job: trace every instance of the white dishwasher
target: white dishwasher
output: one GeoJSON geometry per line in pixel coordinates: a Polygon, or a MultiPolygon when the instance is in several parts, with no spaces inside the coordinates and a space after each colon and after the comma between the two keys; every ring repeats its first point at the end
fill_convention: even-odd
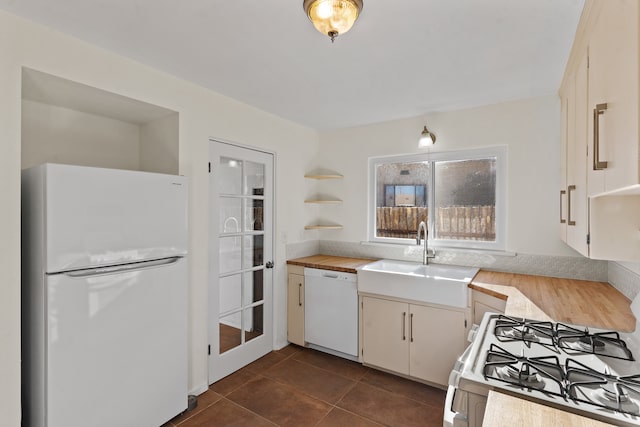
{"type": "Polygon", "coordinates": [[[357,274],[310,268],[305,268],[305,340],[315,348],[335,354],[353,359],[358,357],[358,309],[357,274]]]}

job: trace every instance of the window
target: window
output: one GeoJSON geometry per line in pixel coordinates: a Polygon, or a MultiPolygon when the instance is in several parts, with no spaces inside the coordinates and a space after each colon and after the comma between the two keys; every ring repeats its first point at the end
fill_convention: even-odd
{"type": "Polygon", "coordinates": [[[474,150],[430,153],[370,159],[369,240],[379,242],[414,244],[419,223],[425,220],[429,230],[429,244],[441,247],[457,247],[504,250],[505,232],[504,198],[506,149],[502,147],[474,150]]]}

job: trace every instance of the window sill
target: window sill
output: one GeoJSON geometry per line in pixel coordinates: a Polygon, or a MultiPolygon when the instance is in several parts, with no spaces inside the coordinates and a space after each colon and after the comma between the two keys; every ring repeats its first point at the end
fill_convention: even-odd
{"type": "MultiPolygon", "coordinates": [[[[473,253],[485,255],[492,255],[510,257],[518,256],[516,252],[506,251],[491,249],[465,248],[454,247],[436,246],[429,245],[429,249],[434,249],[438,251],[465,253],[473,253]]],[[[366,246],[372,246],[392,248],[404,247],[409,248],[414,248],[418,246],[416,245],[400,243],[389,243],[365,241],[361,241],[360,244],[366,246]]]]}

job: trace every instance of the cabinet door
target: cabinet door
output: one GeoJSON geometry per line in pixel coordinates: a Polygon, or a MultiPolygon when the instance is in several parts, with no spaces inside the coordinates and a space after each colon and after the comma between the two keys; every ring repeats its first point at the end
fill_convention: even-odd
{"type": "Polygon", "coordinates": [[[472,291],[472,302],[473,324],[480,324],[485,313],[489,312],[505,314],[506,300],[501,299],[475,290],[472,291]]]}
{"type": "Polygon", "coordinates": [[[427,381],[442,385],[447,385],[449,376],[457,358],[461,355],[465,348],[466,343],[465,336],[465,312],[440,308],[410,305],[410,325],[409,329],[410,351],[410,375],[427,381]]]}
{"type": "Polygon", "coordinates": [[[561,168],[560,179],[559,202],[559,234],[562,241],[566,242],[567,224],[567,197],[566,193],[567,189],[567,160],[568,138],[568,98],[566,92],[565,94],[566,87],[562,87],[561,102],[561,138],[560,161],[561,168]]]}
{"type": "Polygon", "coordinates": [[[288,274],[287,313],[287,337],[289,342],[303,346],[305,345],[304,330],[304,276],[297,274],[288,274]]]}
{"type": "Polygon", "coordinates": [[[580,61],[572,83],[568,88],[568,115],[567,180],[567,243],[584,256],[588,256],[587,236],[588,232],[587,177],[587,110],[588,58],[585,52],[580,61]]]}
{"type": "Polygon", "coordinates": [[[589,169],[589,190],[590,195],[613,190],[638,183],[638,103],[639,81],[638,56],[639,52],[638,39],[638,0],[633,0],[600,1],[596,22],[589,40],[589,98],[588,103],[590,156],[589,169]],[[599,128],[598,136],[600,160],[608,162],[605,169],[593,171],[594,139],[594,121],[597,117],[599,128]],[[602,114],[595,116],[593,112],[597,105],[606,103],[607,107],[602,114]]]}
{"type": "Polygon", "coordinates": [[[363,351],[362,358],[364,363],[376,366],[406,375],[409,375],[409,347],[408,326],[409,304],[368,297],[363,297],[362,311],[363,329],[362,345],[363,351]]]}

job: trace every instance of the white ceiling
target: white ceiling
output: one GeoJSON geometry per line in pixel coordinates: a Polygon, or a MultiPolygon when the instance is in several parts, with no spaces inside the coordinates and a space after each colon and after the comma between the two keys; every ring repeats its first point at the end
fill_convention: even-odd
{"type": "Polygon", "coordinates": [[[308,127],[323,130],[354,126],[509,100],[554,94],[558,88],[584,2],[578,0],[365,0],[362,14],[351,31],[339,37],[334,43],[316,31],[302,10],[302,0],[0,0],[0,8],[53,28],[308,127]]]}

